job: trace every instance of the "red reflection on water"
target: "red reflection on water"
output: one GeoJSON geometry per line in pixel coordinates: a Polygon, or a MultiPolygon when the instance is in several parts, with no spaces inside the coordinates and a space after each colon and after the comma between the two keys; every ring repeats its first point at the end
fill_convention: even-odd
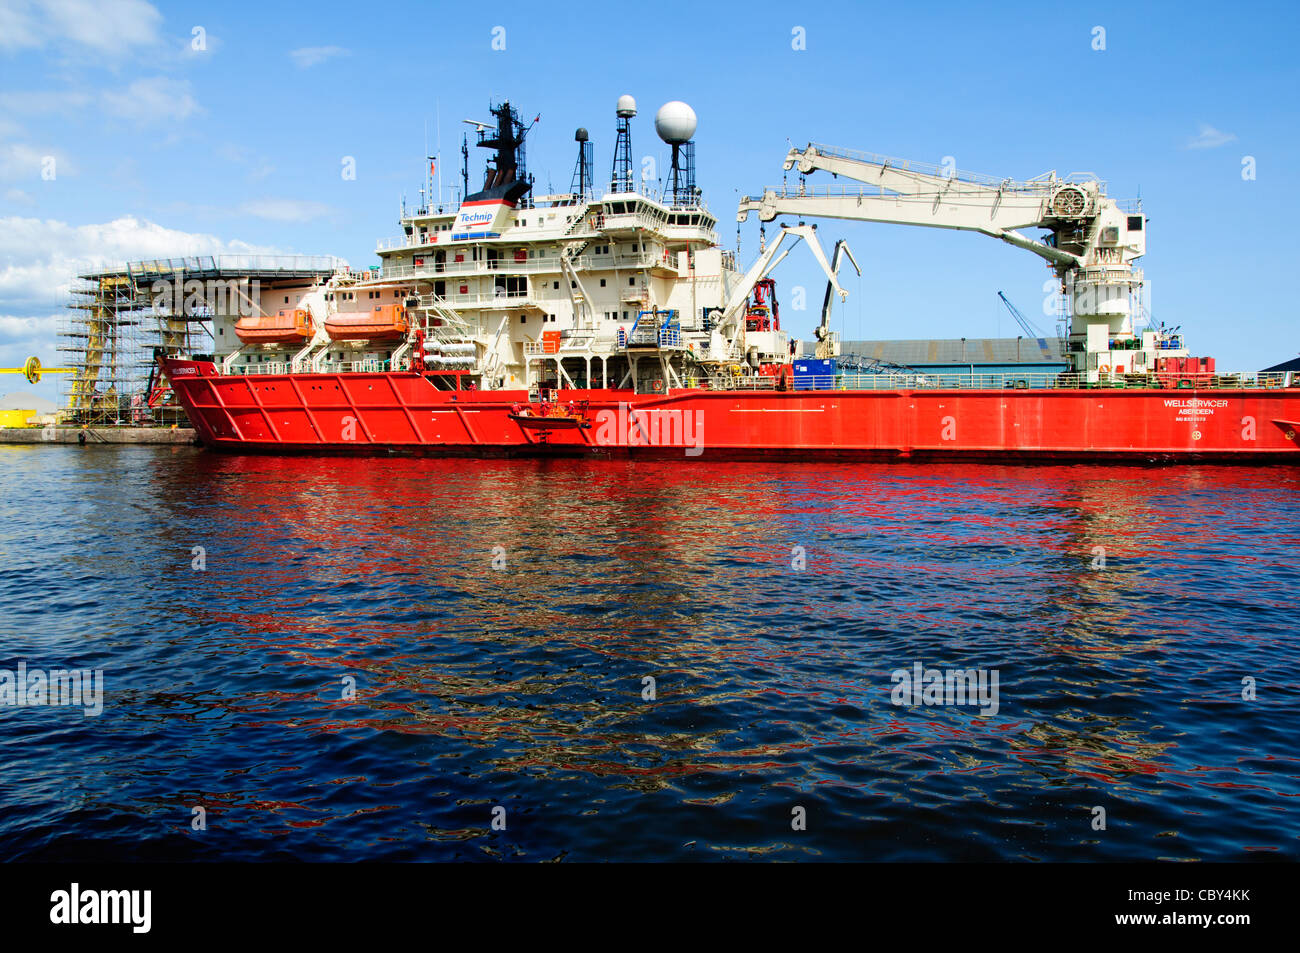
{"type": "MultiPolygon", "coordinates": [[[[425,458],[205,457],[197,466],[198,507],[223,528],[209,558],[213,583],[239,595],[238,608],[208,606],[197,590],[191,617],[289,655],[293,664],[320,669],[348,667],[370,677],[366,704],[381,717],[348,717],[343,702],[328,702],[336,715],[293,722],[321,732],[367,730],[454,735],[484,744],[508,738],[527,745],[527,752],[498,765],[516,770],[539,766],[634,778],[767,770],[777,757],[837,738],[861,743],[859,731],[805,732],[801,740],[728,751],[726,761],[709,757],[725,739],[717,731],[657,738],[653,744],[691,759],[647,767],[603,756],[644,740],[643,735],[594,725],[610,707],[564,699],[547,710],[491,703],[468,709],[473,700],[537,694],[547,688],[527,678],[465,673],[408,651],[390,655],[388,649],[448,635],[465,647],[507,636],[519,652],[559,647],[654,663],[656,672],[785,667],[791,681],[711,694],[710,701],[808,698],[810,706],[867,705],[883,686],[798,672],[806,650],[764,641],[768,629],[682,618],[666,640],[662,608],[706,588],[781,601],[784,613],[815,612],[805,579],[841,581],[849,588],[902,572],[918,579],[918,591],[890,595],[890,627],[932,630],[939,615],[960,635],[967,600],[1012,619],[1042,610],[1043,624],[1006,632],[1008,643],[1029,640],[1043,656],[1125,662],[1132,678],[1145,671],[1139,652],[1158,654],[1193,626],[1175,609],[1199,594],[1177,571],[1159,579],[1173,612],[1127,598],[1151,584],[1150,564],[1185,567],[1222,558],[1220,550],[1258,529],[1287,547],[1300,543],[1296,525],[1277,527],[1253,501],[1298,491],[1297,471],[1280,469],[848,465],[437,460],[425,458]],[[791,574],[791,551],[800,544],[810,553],[805,577],[791,574]],[[431,697],[441,708],[390,698],[398,690],[431,697]],[[921,591],[920,582],[951,577],[952,589],[921,591]],[[493,571],[490,559],[502,546],[510,571],[493,571]],[[459,616],[447,617],[447,593],[455,593],[459,616]],[[616,631],[604,623],[601,611],[618,616],[616,631]]],[[[891,735],[920,737],[901,746],[920,759],[934,740],[980,745],[995,734],[1015,747],[1015,758],[1108,783],[1165,770],[1167,743],[1150,743],[1134,725],[1100,714],[1078,725],[928,719],[891,714],[867,730],[883,744],[891,735]]],[[[284,701],[310,702],[319,696],[268,692],[231,706],[270,714],[284,701]]],[[[941,766],[943,771],[979,772],[979,763],[941,766]]],[[[1108,685],[1076,685],[1080,693],[1105,693],[1108,685]]],[[[847,613],[871,608],[849,595],[847,613]]]]}

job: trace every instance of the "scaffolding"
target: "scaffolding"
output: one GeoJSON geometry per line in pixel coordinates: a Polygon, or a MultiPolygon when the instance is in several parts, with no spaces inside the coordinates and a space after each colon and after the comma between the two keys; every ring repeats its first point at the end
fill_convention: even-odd
{"type": "Polygon", "coordinates": [[[70,355],[65,363],[74,370],[64,378],[65,407],[59,414],[64,423],[93,426],[167,426],[187,424],[184,412],[156,372],[158,354],[170,357],[205,357],[212,352],[212,319],[218,315],[232,315],[255,302],[258,287],[326,280],[346,263],[329,256],[198,256],[130,262],[123,267],[79,275],[61,327],[59,351],[70,355]]]}

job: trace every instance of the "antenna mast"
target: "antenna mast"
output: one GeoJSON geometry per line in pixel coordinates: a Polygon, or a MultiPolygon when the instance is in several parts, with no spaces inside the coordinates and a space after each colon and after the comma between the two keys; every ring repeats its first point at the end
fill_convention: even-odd
{"type": "Polygon", "coordinates": [[[630,119],[636,115],[636,104],[633,96],[625,95],[619,98],[616,109],[617,123],[617,134],[611,178],[611,192],[633,192],[632,168],[630,140],[630,119]]]}

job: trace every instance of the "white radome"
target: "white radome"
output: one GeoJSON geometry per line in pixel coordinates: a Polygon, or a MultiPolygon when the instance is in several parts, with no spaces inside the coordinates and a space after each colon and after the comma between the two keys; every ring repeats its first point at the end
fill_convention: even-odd
{"type": "Polygon", "coordinates": [[[624,94],[618,98],[616,109],[617,115],[622,116],[631,117],[636,115],[636,102],[633,96],[624,94]]]}
{"type": "Polygon", "coordinates": [[[671,144],[681,144],[689,141],[695,133],[697,126],[697,116],[693,109],[686,103],[679,101],[672,101],[661,106],[656,115],[655,124],[656,132],[664,142],[671,144]]]}

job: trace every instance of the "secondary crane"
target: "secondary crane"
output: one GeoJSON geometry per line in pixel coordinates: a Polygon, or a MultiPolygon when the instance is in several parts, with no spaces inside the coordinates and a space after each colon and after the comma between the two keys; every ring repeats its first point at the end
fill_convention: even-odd
{"type": "Polygon", "coordinates": [[[711,348],[713,353],[725,353],[727,339],[743,334],[745,352],[751,363],[770,360],[788,361],[788,335],[779,329],[757,332],[747,332],[742,321],[751,292],[778,265],[801,238],[806,242],[828,279],[834,291],[845,301],[848,293],[842,289],[816,235],[816,226],[801,224],[793,226],[782,226],[775,239],[770,243],[729,294],[714,327],[711,348]],[[787,236],[793,237],[793,241],[782,253],[778,252],[787,236]]]}
{"type": "MultiPolygon", "coordinates": [[[[815,355],[818,359],[830,359],[838,356],[840,351],[838,336],[830,330],[829,325],[833,301],[832,292],[835,286],[833,281],[828,281],[824,297],[821,315],[821,322],[814,332],[817,339],[815,355]]],[[[838,275],[842,260],[846,255],[860,277],[861,269],[844,239],[840,239],[836,243],[832,256],[831,271],[834,276],[838,275]]],[[[841,301],[845,294],[841,291],[841,301]]]]}
{"type": "Polygon", "coordinates": [[[776,237],[753,264],[730,294],[724,306],[718,327],[722,329],[729,329],[742,313],[746,302],[755,284],[769,274],[786,256],[801,237],[806,241],[813,254],[842,300],[847,299],[847,292],[841,288],[816,236],[816,226],[801,224],[794,226],[782,226],[776,237]],[[795,240],[781,255],[776,255],[787,235],[795,240]]]}
{"type": "Polygon", "coordinates": [[[753,211],[765,222],[785,214],[935,227],[978,232],[1032,252],[1046,260],[1060,281],[1072,315],[1068,347],[1077,369],[1095,379],[1099,368],[1123,370],[1130,354],[1137,370],[1139,344],[1143,363],[1154,356],[1154,342],[1134,340],[1131,299],[1144,280],[1132,263],[1145,253],[1145,218],[1139,206],[1123,207],[1105,195],[1105,185],[1093,176],[1077,175],[1060,178],[1053,172],[1022,182],[974,175],[876,155],[811,144],[804,149],[791,148],[784,162],[786,171],[797,168],[801,176],[820,170],[862,182],[866,187],[855,189],[799,186],[765,190],[760,196],[741,199],[737,220],[744,222],[753,211]],[[1027,228],[1044,228],[1050,233],[1041,242],[1019,232],[1027,228]]]}
{"type": "Polygon", "coordinates": [[[1002,291],[998,291],[998,295],[1010,314],[1027,336],[1038,339],[1045,348],[1046,342],[1044,333],[1018,310],[1002,291]]]}

